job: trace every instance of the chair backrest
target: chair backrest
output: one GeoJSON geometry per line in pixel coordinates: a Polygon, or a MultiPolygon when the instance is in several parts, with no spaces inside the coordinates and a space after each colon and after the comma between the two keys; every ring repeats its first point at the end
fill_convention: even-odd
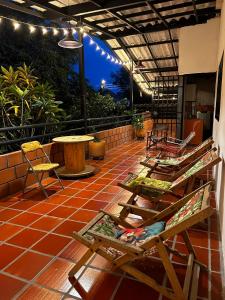
{"type": "Polygon", "coordinates": [[[192,131],[183,141],[180,145],[180,149],[182,149],[187,146],[189,142],[193,139],[195,135],[195,131],[192,131]]]}
{"type": "Polygon", "coordinates": [[[182,184],[192,176],[196,175],[198,174],[204,170],[217,164],[221,159],[217,154],[215,149],[213,149],[201,156],[201,158],[193,165],[188,170],[184,171],[186,172],[180,176],[172,183],[171,188],[177,187],[178,185],[182,184]]]}
{"type": "Polygon", "coordinates": [[[41,145],[39,141],[33,141],[31,142],[23,143],[21,146],[21,150],[22,150],[24,154],[40,149],[43,149],[43,146],[41,145]]]}

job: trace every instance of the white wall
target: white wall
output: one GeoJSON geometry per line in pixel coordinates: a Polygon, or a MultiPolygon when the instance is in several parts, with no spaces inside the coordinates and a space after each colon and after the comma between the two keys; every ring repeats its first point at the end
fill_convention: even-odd
{"type": "MultiPolygon", "coordinates": [[[[222,241],[223,257],[225,262],[225,165],[224,161],[225,153],[225,61],[224,59],[223,68],[223,76],[221,96],[221,100],[220,117],[219,122],[214,118],[213,132],[213,136],[215,143],[219,150],[221,158],[223,159],[223,162],[219,164],[215,171],[216,180],[217,186],[216,191],[217,191],[216,195],[217,205],[220,217],[220,226],[222,234],[222,241]]],[[[217,61],[217,69],[220,62],[223,51],[225,51],[225,0],[223,3],[220,27],[219,43],[217,61]]]]}
{"type": "Polygon", "coordinates": [[[217,68],[217,58],[215,54],[218,50],[219,30],[220,18],[216,18],[209,20],[206,24],[202,24],[193,26],[184,27],[180,29],[179,38],[179,69],[178,71],[180,75],[188,74],[216,72],[217,68]]]}

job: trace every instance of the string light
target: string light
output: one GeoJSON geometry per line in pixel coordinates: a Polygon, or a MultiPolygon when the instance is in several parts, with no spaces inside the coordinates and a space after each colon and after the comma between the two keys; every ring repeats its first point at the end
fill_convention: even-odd
{"type": "MultiPolygon", "coordinates": [[[[37,29],[41,30],[42,34],[45,35],[51,32],[54,36],[58,35],[62,30],[64,35],[68,35],[68,28],[55,27],[32,24],[21,21],[17,21],[8,17],[0,16],[0,22],[1,24],[4,19],[11,21],[13,26],[14,30],[18,30],[21,26],[21,25],[28,26],[28,27],[30,34],[34,33],[37,29]]],[[[72,28],[72,33],[74,34],[79,30],[82,34],[83,32],[83,37],[89,37],[89,44],[93,46],[94,43],[96,51],[100,51],[101,56],[105,56],[105,59],[109,60],[113,63],[126,66],[130,62],[123,62],[120,60],[114,57],[107,52],[98,45],[98,43],[93,40],[85,31],[83,27],[74,27],[76,28],[72,28]]]]}
{"type": "Polygon", "coordinates": [[[14,21],[13,24],[14,30],[18,30],[20,26],[20,24],[19,23],[14,21]]]}
{"type": "Polygon", "coordinates": [[[43,35],[46,35],[48,31],[45,27],[42,27],[42,31],[43,35]]]}
{"type": "Polygon", "coordinates": [[[34,33],[36,30],[36,28],[34,26],[30,25],[29,28],[30,33],[34,33]]]}
{"type": "Polygon", "coordinates": [[[53,28],[53,34],[54,36],[58,35],[59,31],[55,28],[53,28]]]}

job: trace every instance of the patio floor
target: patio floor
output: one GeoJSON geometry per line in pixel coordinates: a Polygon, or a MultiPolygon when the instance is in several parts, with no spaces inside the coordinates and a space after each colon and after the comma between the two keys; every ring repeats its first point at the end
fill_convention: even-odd
{"type": "MultiPolygon", "coordinates": [[[[131,194],[118,187],[117,183],[125,178],[128,172],[138,172],[143,168],[139,163],[145,156],[145,142],[137,142],[127,143],[108,152],[104,161],[90,162],[99,167],[99,172],[93,177],[74,181],[68,180],[63,181],[66,190],[60,190],[59,186],[55,185],[48,189],[50,196],[46,201],[40,192],[34,191],[25,195],[18,194],[6,199],[1,200],[0,207],[0,300],[17,299],[83,299],[68,280],[68,272],[86,249],[70,237],[72,231],[80,229],[97,214],[98,210],[102,208],[118,213],[117,202],[126,201],[131,194]]],[[[79,283],[82,287],[87,299],[96,300],[144,300],[165,299],[149,287],[133,279],[120,271],[114,273],[110,272],[110,265],[96,254],[79,273],[79,283]]],[[[220,245],[216,213],[208,222],[208,231],[189,229],[190,237],[196,251],[199,260],[208,265],[209,271],[200,273],[198,299],[208,299],[217,300],[224,299],[222,295],[222,286],[220,264],[220,245]]],[[[163,269],[159,263],[146,265],[146,271],[156,277],[166,286],[167,282],[163,269]]],[[[183,266],[176,260],[176,269],[179,275],[179,279],[183,281],[183,266]]],[[[182,249],[183,243],[179,236],[174,238],[173,245],[178,249],[182,249]]]]}

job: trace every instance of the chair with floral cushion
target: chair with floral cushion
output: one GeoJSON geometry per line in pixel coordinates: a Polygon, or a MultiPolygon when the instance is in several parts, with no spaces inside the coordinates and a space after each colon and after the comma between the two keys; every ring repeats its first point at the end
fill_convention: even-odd
{"type": "Polygon", "coordinates": [[[187,154],[175,158],[171,157],[166,158],[154,157],[147,156],[145,160],[144,161],[139,164],[141,164],[149,169],[147,176],[148,178],[153,173],[161,175],[169,176],[173,175],[179,170],[190,163],[208,150],[209,150],[212,145],[214,142],[212,138],[208,138],[203,142],[192,150],[187,153],[187,154]]]}
{"type": "Polygon", "coordinates": [[[195,181],[196,177],[202,173],[206,170],[211,168],[220,162],[221,158],[217,154],[215,148],[214,148],[201,156],[190,165],[187,166],[178,171],[172,179],[172,181],[167,181],[151,178],[140,176],[130,173],[126,179],[122,183],[118,183],[119,186],[131,192],[133,194],[128,201],[124,206],[123,213],[124,217],[127,216],[128,212],[125,206],[131,204],[135,204],[137,196],[139,196],[154,202],[158,204],[162,196],[168,195],[172,195],[180,199],[181,195],[177,193],[177,189],[183,187],[184,194],[192,191],[195,181]]]}
{"type": "Polygon", "coordinates": [[[40,142],[36,141],[35,141],[24,143],[21,145],[21,149],[26,161],[27,161],[28,165],[28,167],[24,183],[23,193],[25,193],[27,179],[29,174],[33,174],[42,191],[48,199],[48,195],[42,183],[43,176],[45,172],[48,172],[53,171],[62,188],[63,189],[64,189],[63,185],[56,171],[56,170],[59,166],[59,164],[57,163],[51,163],[51,162],[48,156],[40,142]],[[30,159],[29,158],[29,153],[33,152],[38,150],[41,151],[47,163],[41,163],[34,165],[32,163],[30,159]]]}
{"type": "MultiPolygon", "coordinates": [[[[138,226],[133,226],[131,222],[125,221],[120,215],[116,216],[107,212],[102,211],[82,229],[78,232],[73,232],[73,238],[89,248],[84,254],[69,273],[69,278],[76,288],[80,286],[79,281],[75,280],[75,275],[91,257],[95,252],[111,262],[112,271],[118,268],[151,287],[163,296],[169,299],[178,300],[192,299],[197,299],[198,279],[200,270],[207,270],[207,267],[198,260],[194,249],[190,241],[187,230],[192,226],[201,222],[212,215],[214,211],[210,204],[209,195],[212,183],[208,183],[191,193],[169,207],[160,212],[154,212],[150,210],[131,206],[132,213],[144,217],[144,221],[138,226]],[[143,263],[143,259],[145,266],[152,263],[152,259],[156,259],[156,254],[159,259],[158,261],[164,269],[171,287],[161,285],[156,279],[151,277],[149,273],[144,272],[143,263]],[[171,258],[171,254],[178,257],[183,261],[183,265],[186,269],[186,273],[183,287],[178,279],[174,265],[171,258]],[[168,241],[175,237],[179,233],[183,238],[186,251],[182,253],[175,249],[168,241]]],[[[159,270],[156,268],[155,273],[159,270]]]]}
{"type": "Polygon", "coordinates": [[[167,138],[165,142],[157,145],[157,149],[158,148],[167,156],[172,156],[170,155],[177,157],[183,154],[186,146],[188,145],[195,136],[195,131],[192,131],[184,140],[180,140],[176,138],[172,138],[172,137],[167,138]]]}

